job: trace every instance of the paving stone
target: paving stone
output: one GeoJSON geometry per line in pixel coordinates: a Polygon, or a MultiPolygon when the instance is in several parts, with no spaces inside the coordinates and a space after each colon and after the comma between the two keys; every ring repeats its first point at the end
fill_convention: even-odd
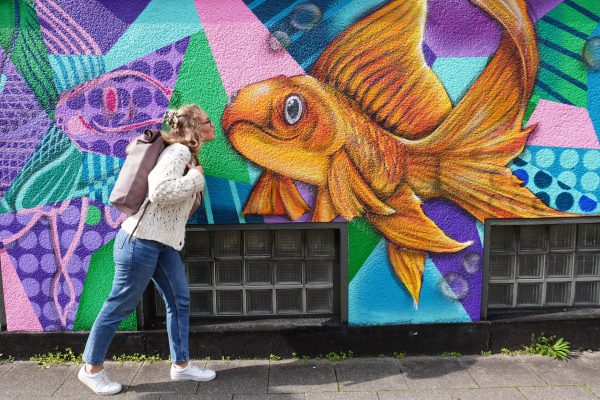
{"type": "Polygon", "coordinates": [[[209,395],[203,394],[172,394],[169,393],[160,395],[160,400],[231,400],[233,396],[228,394],[213,394],[209,395]]]}
{"type": "Polygon", "coordinates": [[[519,388],[526,398],[528,400],[598,400],[598,398],[591,392],[582,386],[555,386],[553,387],[525,387],[519,388]]]}
{"type": "Polygon", "coordinates": [[[404,390],[408,389],[406,383],[396,360],[392,358],[353,358],[337,363],[335,367],[336,374],[339,385],[341,391],[353,391],[366,392],[380,390],[404,390]]]}
{"type": "Polygon", "coordinates": [[[47,368],[42,368],[34,362],[18,362],[0,378],[0,394],[7,397],[9,396],[24,395],[38,396],[51,395],[61,386],[68,376],[77,365],[75,363],[68,365],[58,365],[47,368]]]}
{"type": "MultiPolygon", "coordinates": [[[[170,380],[170,364],[165,362],[160,362],[156,363],[144,363],[139,369],[127,392],[140,393],[152,393],[167,394],[171,393],[180,394],[195,394],[198,388],[200,382],[194,381],[186,381],[174,382],[170,380]]],[[[204,361],[194,363],[202,368],[205,364],[204,361]]]]}
{"type": "Polygon", "coordinates": [[[449,390],[453,400],[526,400],[524,396],[519,391],[517,388],[508,388],[492,388],[470,389],[449,390]]]}
{"type": "Polygon", "coordinates": [[[197,394],[267,394],[269,374],[269,360],[236,360],[234,361],[212,361],[207,363],[206,367],[217,371],[217,376],[213,381],[207,382],[201,382],[197,394]]]}
{"type": "Polygon", "coordinates": [[[585,361],[577,359],[572,359],[564,361],[560,361],[549,357],[539,356],[521,356],[528,366],[550,385],[567,385],[600,384],[600,373],[595,368],[585,361]]]}
{"type": "Polygon", "coordinates": [[[398,361],[401,370],[409,388],[414,389],[441,389],[464,388],[477,388],[477,384],[469,375],[466,369],[458,359],[443,357],[408,357],[398,361]]]}
{"type": "Polygon", "coordinates": [[[330,392],[328,393],[306,393],[306,400],[378,400],[377,392],[344,392],[342,393],[330,392]]]}
{"type": "Polygon", "coordinates": [[[452,400],[451,396],[447,390],[421,390],[415,391],[410,390],[410,391],[378,391],[379,400],[452,400]]]}
{"type": "Polygon", "coordinates": [[[17,363],[18,362],[7,363],[9,362],[0,362],[0,378],[7,372],[14,367],[17,363]]]}
{"type": "Polygon", "coordinates": [[[596,369],[600,369],[600,352],[585,352],[575,356],[575,359],[580,360],[590,365],[596,369]]]}
{"type": "Polygon", "coordinates": [[[232,400],[305,400],[306,398],[305,393],[294,393],[290,394],[273,394],[251,395],[234,395],[232,400]]]}
{"type": "MultiPolygon", "coordinates": [[[[114,362],[105,362],[105,367],[111,379],[119,383],[123,386],[123,393],[127,391],[133,379],[143,363],[126,363],[122,364],[114,362]]],[[[84,384],[80,382],[77,376],[79,371],[83,364],[79,364],[72,372],[54,395],[61,398],[67,398],[72,397],[83,398],[82,395],[89,394],[91,398],[97,398],[95,394],[88,388],[84,384]]]]}
{"type": "Polygon", "coordinates": [[[523,362],[521,358],[501,355],[485,356],[466,356],[460,358],[461,363],[466,367],[468,372],[480,387],[505,387],[528,386],[546,386],[546,383],[523,362]]]}
{"type": "Polygon", "coordinates": [[[300,393],[332,391],[337,393],[338,387],[332,362],[324,360],[283,360],[270,362],[269,382],[268,393],[300,393]]]}

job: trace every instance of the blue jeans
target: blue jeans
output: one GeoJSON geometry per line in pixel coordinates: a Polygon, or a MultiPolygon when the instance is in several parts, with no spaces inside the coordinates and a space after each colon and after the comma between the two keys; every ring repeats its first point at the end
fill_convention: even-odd
{"type": "Polygon", "coordinates": [[[106,353],[118,326],[122,320],[133,312],[150,280],[154,282],[166,305],[166,323],[172,362],[184,362],[189,360],[188,338],[189,334],[189,311],[190,295],[183,264],[179,252],[171,247],[152,240],[148,240],[132,237],[121,229],[115,238],[114,247],[115,273],[111,292],[95,321],[89,335],[83,355],[83,359],[87,364],[100,365],[104,363],[106,353]]]}

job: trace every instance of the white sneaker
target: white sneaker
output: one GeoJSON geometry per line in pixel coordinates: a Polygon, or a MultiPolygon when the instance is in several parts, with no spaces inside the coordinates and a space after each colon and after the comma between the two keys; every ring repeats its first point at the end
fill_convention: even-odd
{"type": "Polygon", "coordinates": [[[216,376],[215,371],[208,369],[203,369],[199,368],[195,365],[190,362],[185,368],[176,368],[172,364],[170,374],[172,381],[185,381],[189,380],[200,381],[208,381],[213,380],[216,376]]]}
{"type": "Polygon", "coordinates": [[[95,393],[99,395],[112,395],[118,393],[122,390],[122,386],[118,383],[110,380],[107,373],[105,369],[95,374],[91,374],[87,373],[85,369],[85,365],[83,365],[78,374],[78,379],[82,382],[87,386],[95,393]]]}

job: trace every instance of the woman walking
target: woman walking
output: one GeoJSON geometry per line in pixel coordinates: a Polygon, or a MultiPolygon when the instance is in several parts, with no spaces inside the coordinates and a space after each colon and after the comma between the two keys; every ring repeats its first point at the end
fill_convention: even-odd
{"type": "Polygon", "coordinates": [[[176,381],[187,380],[206,381],[214,379],[216,375],[214,371],[197,367],[189,361],[188,337],[189,333],[189,291],[184,269],[179,252],[184,244],[185,226],[196,196],[204,187],[203,168],[195,165],[196,157],[203,143],[214,139],[214,126],[204,111],[196,105],[188,105],[166,113],[166,123],[172,129],[162,133],[166,146],[148,177],[148,197],[138,212],[124,221],[115,239],[114,248],[115,272],[112,290],[104,304],[90,332],[83,355],[84,364],[78,374],[79,379],[97,394],[104,395],[116,394],[121,391],[121,385],[110,380],[103,365],[107,350],[120,322],[134,310],[150,280],[154,282],[166,305],[166,323],[172,363],[170,373],[171,379],[176,381]]]}

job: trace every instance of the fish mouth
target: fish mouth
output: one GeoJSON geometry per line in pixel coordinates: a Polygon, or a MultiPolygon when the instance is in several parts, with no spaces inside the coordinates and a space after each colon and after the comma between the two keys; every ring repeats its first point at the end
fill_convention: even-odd
{"type": "Polygon", "coordinates": [[[240,129],[247,129],[251,131],[251,133],[255,134],[259,132],[274,139],[282,141],[288,141],[297,138],[301,133],[296,133],[292,135],[288,136],[283,136],[276,133],[275,129],[268,128],[257,124],[251,121],[245,120],[238,120],[229,123],[223,122],[223,128],[226,135],[230,137],[233,132],[240,129]]]}

